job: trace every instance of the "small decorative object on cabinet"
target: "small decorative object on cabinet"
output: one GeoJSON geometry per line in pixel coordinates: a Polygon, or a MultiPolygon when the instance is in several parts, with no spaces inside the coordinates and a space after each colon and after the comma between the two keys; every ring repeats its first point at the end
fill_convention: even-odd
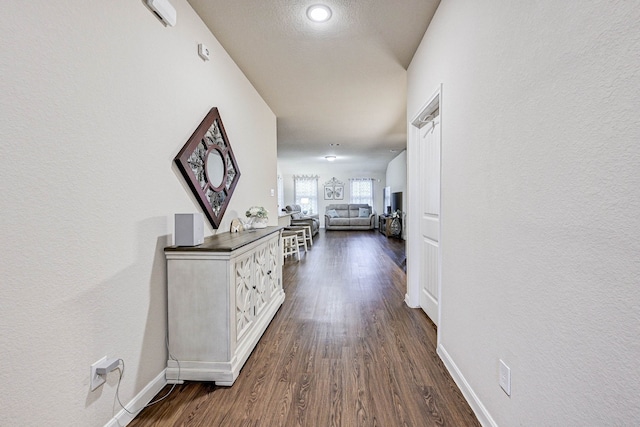
{"type": "Polygon", "coordinates": [[[268,223],[268,219],[266,218],[252,218],[252,226],[255,230],[256,229],[266,228],[268,223]]]}
{"type": "Polygon", "coordinates": [[[250,219],[251,228],[255,229],[266,228],[268,223],[268,211],[264,207],[258,206],[254,206],[246,211],[246,217],[250,219]]]}
{"type": "Polygon", "coordinates": [[[230,232],[232,233],[236,232],[240,232],[244,231],[244,229],[242,221],[238,218],[235,219],[231,221],[230,232]]]}
{"type": "Polygon", "coordinates": [[[169,383],[179,383],[185,380],[204,381],[214,381],[221,386],[231,386],[257,343],[286,297],[282,288],[281,227],[268,227],[252,232],[223,233],[208,237],[202,245],[188,248],[172,246],[164,249],[167,260],[169,352],[172,357],[167,361],[166,378],[169,383]]]}

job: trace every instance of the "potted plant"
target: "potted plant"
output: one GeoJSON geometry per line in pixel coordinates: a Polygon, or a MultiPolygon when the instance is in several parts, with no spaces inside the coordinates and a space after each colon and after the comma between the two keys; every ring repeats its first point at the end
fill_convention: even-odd
{"type": "Polygon", "coordinates": [[[254,206],[249,208],[246,212],[246,216],[249,220],[252,228],[263,228],[267,227],[268,219],[268,211],[264,207],[258,206],[254,206]]]}

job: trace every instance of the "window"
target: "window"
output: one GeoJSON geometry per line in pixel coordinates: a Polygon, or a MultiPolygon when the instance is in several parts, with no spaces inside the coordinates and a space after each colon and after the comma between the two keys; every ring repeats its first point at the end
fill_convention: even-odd
{"type": "Polygon", "coordinates": [[[297,204],[301,206],[303,214],[306,210],[306,214],[311,215],[318,212],[318,176],[294,175],[294,204],[297,204]]]}
{"type": "Polygon", "coordinates": [[[373,206],[373,179],[369,178],[356,178],[350,180],[350,203],[357,204],[367,204],[373,206]]]}

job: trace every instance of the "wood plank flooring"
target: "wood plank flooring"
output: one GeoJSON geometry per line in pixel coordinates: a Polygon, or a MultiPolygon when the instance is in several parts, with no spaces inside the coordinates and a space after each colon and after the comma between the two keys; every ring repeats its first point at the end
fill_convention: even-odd
{"type": "MultiPolygon", "coordinates": [[[[421,310],[408,308],[404,302],[406,279],[403,269],[404,241],[388,239],[378,232],[321,230],[309,252],[299,262],[287,260],[283,269],[283,278],[286,300],[247,362],[232,387],[218,387],[211,383],[190,382],[177,386],[167,399],[142,411],[130,426],[254,427],[291,426],[333,427],[342,426],[479,426],[478,421],[436,354],[436,328],[421,310]]],[[[164,395],[169,386],[158,395],[164,395]]]]}

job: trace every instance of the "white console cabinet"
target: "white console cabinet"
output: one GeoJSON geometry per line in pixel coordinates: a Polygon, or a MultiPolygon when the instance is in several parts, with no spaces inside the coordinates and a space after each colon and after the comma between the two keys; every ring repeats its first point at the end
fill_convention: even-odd
{"type": "Polygon", "coordinates": [[[282,285],[282,261],[280,244],[281,226],[262,229],[237,233],[223,233],[206,238],[204,244],[194,247],[181,247],[173,246],[165,248],[168,280],[168,329],[169,351],[174,360],[170,356],[167,364],[166,377],[169,384],[186,380],[215,381],[217,385],[232,386],[242,367],[284,300],[285,296],[282,285]]]}

